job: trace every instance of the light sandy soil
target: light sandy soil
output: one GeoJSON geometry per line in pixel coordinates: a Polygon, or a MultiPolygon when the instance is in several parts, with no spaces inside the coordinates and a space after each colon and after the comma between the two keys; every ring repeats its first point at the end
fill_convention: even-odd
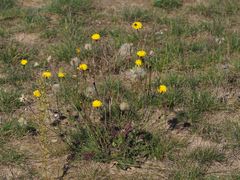
{"type": "Polygon", "coordinates": [[[31,8],[40,8],[44,6],[45,5],[46,5],[47,0],[19,0],[19,4],[24,7],[31,8]]]}

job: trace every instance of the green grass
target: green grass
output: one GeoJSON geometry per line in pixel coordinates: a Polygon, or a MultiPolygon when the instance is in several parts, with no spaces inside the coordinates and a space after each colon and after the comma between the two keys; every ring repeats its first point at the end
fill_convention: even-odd
{"type": "Polygon", "coordinates": [[[12,113],[22,106],[23,105],[20,101],[19,99],[20,97],[20,93],[16,91],[6,91],[0,90],[0,112],[11,113],[12,113]]]}
{"type": "Polygon", "coordinates": [[[109,162],[113,160],[117,161],[117,166],[123,169],[126,169],[132,166],[140,166],[142,162],[137,159],[148,158],[155,158],[161,160],[166,156],[171,156],[171,153],[175,151],[177,147],[183,147],[185,143],[169,139],[160,134],[154,136],[150,133],[142,130],[137,129],[133,127],[130,131],[125,134],[120,132],[124,132],[123,130],[127,128],[126,124],[125,127],[119,127],[115,126],[109,127],[92,127],[81,128],[71,135],[72,143],[71,150],[81,159],[90,160],[94,160],[98,162],[109,162]]]}
{"type": "Polygon", "coordinates": [[[182,4],[182,0],[154,0],[154,6],[167,9],[174,9],[180,7],[182,4]]]}
{"type": "MultiPolygon", "coordinates": [[[[240,175],[229,165],[231,154],[239,149],[240,132],[236,117],[238,113],[239,101],[237,95],[239,88],[240,66],[239,62],[240,38],[238,30],[239,13],[240,5],[238,0],[215,0],[200,4],[192,1],[172,0],[155,0],[142,6],[129,6],[138,1],[124,2],[125,7],[115,9],[110,6],[119,6],[113,1],[112,5],[95,3],[90,0],[51,0],[42,8],[23,7],[15,1],[0,0],[0,86],[0,119],[2,123],[0,129],[0,139],[1,149],[0,162],[5,165],[12,164],[20,164],[28,160],[24,155],[8,146],[12,141],[22,142],[22,137],[27,138],[34,133],[37,137],[33,139],[40,143],[39,139],[46,138],[49,151],[57,149],[59,144],[68,147],[62,153],[66,155],[71,154],[76,164],[85,160],[97,163],[109,164],[116,162],[117,167],[125,170],[132,167],[141,167],[147,161],[157,161],[164,166],[164,170],[153,167],[149,171],[151,175],[160,174],[170,179],[216,179],[218,175],[208,174],[207,170],[211,166],[215,167],[215,162],[229,166],[229,175],[219,175],[219,178],[237,179],[240,175]],[[145,76],[133,79],[131,73],[135,69],[136,52],[141,49],[147,51],[147,55],[144,59],[144,66],[145,76]],[[190,152],[186,150],[192,142],[191,136],[199,136],[215,143],[217,147],[201,147],[190,152]],[[17,42],[15,36],[22,33],[39,35],[36,43],[17,42]],[[83,73],[70,65],[71,59],[78,56],[81,63],[88,63],[89,70],[83,73]],[[43,124],[43,120],[56,117],[49,112],[61,112],[63,120],[59,120],[57,126],[43,124]],[[119,48],[125,43],[132,43],[132,50],[130,57],[119,57],[119,48]],[[22,126],[15,120],[22,116],[28,121],[34,118],[38,122],[38,126],[32,123],[22,126]],[[135,21],[141,21],[144,28],[136,32],[130,25],[135,21]],[[52,76],[49,80],[41,79],[41,73],[47,69],[52,72],[52,76]],[[92,107],[92,102],[97,99],[103,101],[103,107],[96,109],[92,107]],[[162,84],[167,85],[167,91],[164,95],[157,92],[157,87],[162,84]],[[42,90],[42,98],[34,98],[32,92],[36,89],[42,90]],[[169,128],[169,119],[177,119],[176,129],[169,128]],[[66,74],[65,78],[61,79],[57,78],[58,69],[63,69],[66,74]],[[119,105],[123,102],[128,102],[130,110],[121,110],[119,105]],[[93,33],[101,34],[101,39],[96,42],[90,38],[93,33]],[[60,138],[58,145],[54,144],[50,138],[53,134],[60,138]],[[60,83],[60,92],[53,92],[52,87],[56,83],[60,83]],[[24,68],[19,64],[24,57],[30,62],[24,68]],[[27,103],[21,103],[19,98],[23,93],[27,98],[27,103]],[[90,43],[94,50],[84,50],[85,43],[90,43]],[[33,113],[26,114],[24,108],[29,108],[33,113]],[[78,46],[81,50],[80,55],[75,54],[78,46]],[[38,62],[40,66],[34,68],[34,62],[38,62]],[[85,92],[92,87],[92,94],[85,92]],[[154,51],[154,55],[149,56],[150,50],[154,51]],[[52,56],[51,60],[47,63],[48,56],[52,56]],[[223,101],[220,95],[227,98],[223,101]],[[224,146],[224,150],[217,149],[224,146]],[[190,124],[185,127],[185,122],[190,124]]],[[[98,170],[93,175],[89,173],[80,177],[98,176],[98,170]]],[[[109,174],[107,169],[106,176],[115,179],[115,175],[109,174]]],[[[50,154],[52,159],[59,153],[50,154]]]]}
{"type": "Polygon", "coordinates": [[[192,153],[188,156],[192,159],[196,161],[201,164],[207,164],[211,163],[215,161],[217,162],[221,162],[224,161],[225,158],[224,153],[220,152],[217,148],[209,147],[205,148],[199,148],[193,151],[192,153]]]}
{"type": "Polygon", "coordinates": [[[25,155],[22,154],[13,149],[9,149],[1,148],[0,153],[0,161],[1,165],[19,164],[23,163],[25,160],[25,155]]]}
{"type": "Polygon", "coordinates": [[[191,164],[191,166],[190,167],[185,164],[185,167],[188,167],[183,169],[177,170],[178,171],[174,172],[174,174],[171,178],[175,180],[189,179],[190,180],[201,179],[204,175],[204,170],[196,165],[191,164]]]}
{"type": "Polygon", "coordinates": [[[201,4],[193,8],[192,9],[192,10],[197,12],[205,16],[210,17],[219,17],[235,15],[238,13],[239,9],[239,1],[237,0],[228,0],[224,1],[220,0],[214,0],[212,1],[206,5],[207,4],[201,4]]]}
{"type": "Polygon", "coordinates": [[[36,125],[34,123],[28,122],[29,123],[25,125],[21,125],[16,119],[5,122],[1,127],[0,130],[0,136],[2,137],[9,138],[13,137],[18,138],[28,135],[27,134],[32,132],[35,131],[35,127],[36,125]]]}
{"type": "Polygon", "coordinates": [[[77,14],[81,14],[88,13],[92,6],[92,1],[90,0],[53,0],[49,8],[50,11],[56,13],[63,15],[71,14],[75,15],[77,14]]]}
{"type": "Polygon", "coordinates": [[[150,10],[145,10],[138,7],[132,8],[127,8],[127,7],[123,9],[121,13],[122,13],[123,20],[127,21],[131,23],[133,23],[135,21],[148,22],[152,20],[153,16],[152,12],[148,11],[150,10]]]}
{"type": "Polygon", "coordinates": [[[28,125],[20,125],[18,121],[15,118],[14,120],[10,120],[2,124],[0,128],[0,163],[3,165],[19,165],[25,162],[26,160],[26,155],[12,147],[8,145],[8,142],[12,141],[12,139],[15,139],[16,140],[21,138],[29,133],[31,133],[36,130],[33,124],[31,123],[26,124],[28,125]]]}
{"type": "Polygon", "coordinates": [[[11,8],[15,6],[16,2],[15,0],[0,0],[0,10],[5,10],[11,8]]]}

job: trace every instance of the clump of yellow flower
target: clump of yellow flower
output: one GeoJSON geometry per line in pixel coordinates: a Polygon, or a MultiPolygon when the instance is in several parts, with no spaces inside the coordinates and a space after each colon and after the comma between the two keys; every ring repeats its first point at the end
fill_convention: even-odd
{"type": "Polygon", "coordinates": [[[52,76],[51,72],[47,71],[45,71],[42,73],[42,77],[47,79],[51,77],[52,76]]]}
{"type": "Polygon", "coordinates": [[[135,30],[142,29],[143,26],[141,22],[135,22],[132,24],[132,28],[137,29],[135,30]]]}
{"type": "Polygon", "coordinates": [[[37,97],[41,97],[41,92],[39,90],[35,90],[34,92],[33,90],[33,96],[39,98],[37,97]]]}
{"type": "Polygon", "coordinates": [[[142,50],[137,52],[137,57],[138,55],[141,59],[142,58],[146,56],[146,51],[142,50]]]}
{"type": "Polygon", "coordinates": [[[160,85],[157,90],[159,93],[163,93],[162,94],[167,92],[167,87],[164,85],[160,85]]]}
{"type": "Polygon", "coordinates": [[[80,64],[78,68],[80,70],[84,71],[88,70],[88,65],[86,64],[80,64]]]}
{"type": "Polygon", "coordinates": [[[100,39],[101,38],[100,34],[96,34],[98,33],[94,34],[91,36],[92,39],[96,41],[100,39]]]}
{"type": "Polygon", "coordinates": [[[135,61],[135,65],[139,67],[142,66],[143,63],[142,60],[139,59],[135,61]]]}
{"type": "Polygon", "coordinates": [[[28,62],[28,60],[26,59],[22,59],[20,63],[21,63],[21,65],[25,66],[28,62]]]}
{"type": "Polygon", "coordinates": [[[80,54],[81,50],[80,48],[76,48],[76,53],[79,54],[80,54]]]}
{"type": "Polygon", "coordinates": [[[92,107],[96,108],[100,108],[102,106],[102,102],[99,100],[94,100],[92,103],[92,107]]]}
{"type": "Polygon", "coordinates": [[[65,77],[65,73],[64,73],[60,71],[58,73],[58,77],[60,78],[64,78],[65,77]]]}

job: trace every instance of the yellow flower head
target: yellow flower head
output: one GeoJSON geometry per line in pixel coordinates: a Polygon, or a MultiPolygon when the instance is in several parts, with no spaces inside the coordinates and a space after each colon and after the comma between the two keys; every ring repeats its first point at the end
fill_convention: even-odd
{"type": "Polygon", "coordinates": [[[41,97],[41,92],[39,90],[35,90],[34,92],[33,90],[33,96],[39,98],[37,97],[41,97]]]}
{"type": "Polygon", "coordinates": [[[58,77],[60,78],[64,78],[65,77],[65,73],[64,73],[60,71],[58,73],[58,77]]]}
{"type": "Polygon", "coordinates": [[[51,72],[47,71],[45,71],[42,73],[42,77],[47,79],[51,77],[52,76],[51,72]]]}
{"type": "Polygon", "coordinates": [[[139,67],[142,66],[143,63],[142,60],[139,59],[135,61],[135,65],[139,67]]]}
{"type": "Polygon", "coordinates": [[[162,94],[167,92],[167,87],[164,85],[160,85],[157,90],[159,93],[163,93],[162,94]]]}
{"type": "Polygon", "coordinates": [[[99,40],[101,38],[100,34],[94,34],[91,36],[92,40],[98,41],[96,40],[99,40]]]}
{"type": "Polygon", "coordinates": [[[96,108],[100,108],[102,106],[102,102],[99,100],[94,100],[92,103],[92,107],[96,108]]]}
{"type": "Polygon", "coordinates": [[[84,71],[88,70],[88,65],[86,64],[80,64],[78,68],[80,70],[84,71]]]}
{"type": "Polygon", "coordinates": [[[81,50],[80,48],[76,48],[76,53],[79,54],[80,54],[81,50]]]}
{"type": "Polygon", "coordinates": [[[21,63],[21,65],[25,66],[28,62],[28,60],[24,59],[22,59],[20,63],[21,63]]]}
{"type": "Polygon", "coordinates": [[[137,56],[138,56],[142,58],[146,56],[146,51],[142,50],[137,52],[137,56]]]}
{"type": "Polygon", "coordinates": [[[132,28],[137,29],[135,30],[142,29],[143,26],[141,22],[135,22],[132,24],[132,28]]]}

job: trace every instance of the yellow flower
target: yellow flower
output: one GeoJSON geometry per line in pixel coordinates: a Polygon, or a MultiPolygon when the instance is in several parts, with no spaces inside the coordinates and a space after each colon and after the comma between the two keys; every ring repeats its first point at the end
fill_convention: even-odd
{"type": "Polygon", "coordinates": [[[141,67],[143,63],[142,60],[139,59],[135,61],[135,65],[140,67],[140,65],[141,67]]]}
{"type": "Polygon", "coordinates": [[[102,102],[99,100],[94,100],[92,103],[92,107],[96,108],[100,108],[102,106],[102,102]]]}
{"type": "Polygon", "coordinates": [[[160,85],[157,90],[159,93],[166,93],[167,91],[167,87],[164,85],[160,85]]]}
{"type": "Polygon", "coordinates": [[[64,78],[65,77],[65,73],[64,73],[60,71],[58,73],[58,77],[60,78],[64,78]]]}
{"type": "Polygon", "coordinates": [[[92,39],[96,41],[100,39],[100,37],[101,39],[100,34],[93,34],[91,37],[92,39]]]}
{"type": "Polygon", "coordinates": [[[140,57],[145,57],[146,56],[146,52],[143,50],[139,51],[138,50],[137,55],[140,57]]]}
{"type": "Polygon", "coordinates": [[[39,97],[41,96],[41,92],[39,90],[35,90],[33,93],[33,96],[38,98],[39,97]]]}
{"type": "Polygon", "coordinates": [[[25,66],[28,62],[28,60],[24,59],[22,59],[20,63],[21,63],[21,65],[25,66]]]}
{"type": "Polygon", "coordinates": [[[52,76],[51,72],[47,71],[45,71],[42,73],[42,77],[46,78],[47,79],[51,77],[52,76]]]}
{"type": "Polygon", "coordinates": [[[79,54],[80,54],[81,50],[80,48],[76,48],[76,53],[79,54]]]}
{"type": "Polygon", "coordinates": [[[142,27],[143,27],[141,22],[135,22],[132,24],[132,28],[137,29],[135,30],[142,29],[142,27]]]}
{"type": "Polygon", "coordinates": [[[80,70],[84,71],[88,70],[88,65],[86,64],[80,64],[78,68],[80,70]]]}

